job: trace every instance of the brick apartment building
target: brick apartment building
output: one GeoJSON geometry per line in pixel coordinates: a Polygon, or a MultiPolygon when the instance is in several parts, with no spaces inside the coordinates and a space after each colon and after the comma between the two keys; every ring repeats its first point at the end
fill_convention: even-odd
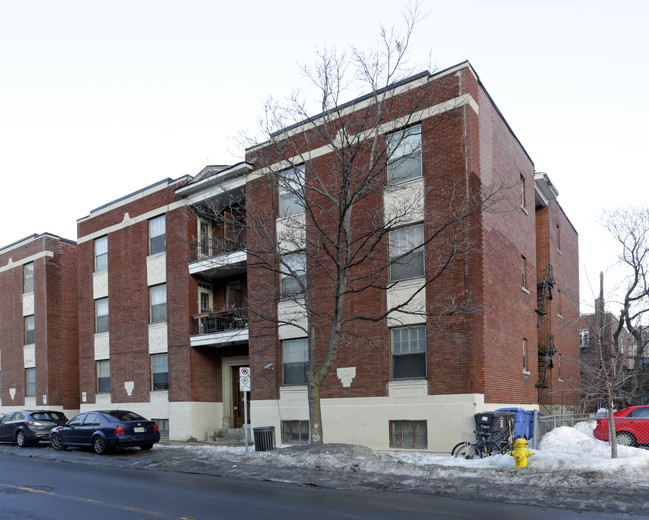
{"type": "Polygon", "coordinates": [[[77,266],[76,243],[46,233],[27,237],[0,249],[0,376],[1,385],[0,402],[3,410],[40,407],[50,407],[68,412],[78,409],[79,404],[77,322],[76,316],[77,296],[76,288],[77,266]]]}
{"type": "MultiPolygon", "coordinates": [[[[70,411],[118,407],[131,409],[157,421],[163,435],[175,440],[202,439],[244,424],[244,405],[238,383],[239,367],[250,366],[252,374],[248,408],[252,426],[275,426],[280,442],[304,442],[308,432],[304,316],[297,287],[308,278],[308,295],[324,313],[330,290],[329,281],[301,257],[312,221],[274,181],[276,172],[290,172],[293,185],[318,170],[335,187],[334,152],[316,137],[320,117],[247,151],[246,162],[228,166],[209,166],[195,176],[166,179],[93,210],[78,221],[77,244],[42,235],[0,249],[0,339],[2,407],[51,405],[70,411]],[[294,269],[259,269],[259,260],[265,256],[263,235],[294,269]],[[287,135],[302,135],[293,154],[277,154],[274,145],[287,135]],[[294,222],[305,222],[304,235],[291,236],[294,222]],[[33,266],[34,295],[27,288],[30,262],[33,266]],[[36,391],[29,372],[36,368],[36,391]],[[33,314],[35,327],[25,319],[33,314]]],[[[404,242],[416,247],[394,271],[387,269],[373,281],[383,289],[350,297],[344,309],[379,317],[394,302],[409,301],[407,306],[376,321],[350,325],[322,389],[324,442],[356,443],[377,448],[446,449],[472,430],[474,413],[506,406],[552,409],[558,399],[571,399],[579,369],[560,360],[579,358],[577,234],[557,202],[557,192],[546,174],[539,173],[467,62],[433,75],[423,73],[383,92],[387,103],[377,142],[401,141],[379,165],[376,194],[361,205],[354,224],[362,229],[369,214],[387,219],[405,199],[409,209],[375,247],[377,265],[392,256],[390,244],[404,242]],[[440,279],[428,284],[440,244],[429,238],[436,215],[443,214],[451,188],[461,193],[485,193],[498,181],[504,186],[497,206],[471,215],[462,233],[476,248],[458,257],[440,279]],[[452,296],[470,296],[474,311],[432,318],[432,311],[452,296]],[[406,178],[399,172],[404,159],[408,164],[406,178]]],[[[364,97],[343,106],[339,114],[352,120],[372,109],[372,97],[364,97]]],[[[313,329],[321,357],[327,336],[316,318],[313,329]]]]}
{"type": "Polygon", "coordinates": [[[354,229],[361,229],[371,219],[393,222],[371,252],[378,259],[357,269],[385,269],[372,280],[384,290],[350,292],[345,303],[346,315],[363,313],[376,321],[359,320],[346,325],[333,367],[321,387],[324,442],[349,442],[377,447],[444,449],[459,441],[462,432],[472,432],[474,413],[510,406],[551,409],[556,399],[573,401],[580,374],[576,365],[561,361],[579,359],[577,320],[579,299],[577,234],[556,200],[558,193],[546,174],[536,174],[533,163],[480,82],[473,68],[467,62],[435,74],[423,73],[373,97],[367,96],[274,134],[269,141],[248,150],[247,160],[255,166],[247,184],[248,213],[268,216],[265,231],[248,237],[249,250],[270,251],[268,237],[275,233],[276,257],[266,256],[264,269],[248,268],[249,288],[280,286],[275,292],[250,291],[250,315],[267,317],[250,323],[253,423],[274,425],[285,439],[304,440],[310,427],[303,371],[310,358],[308,332],[316,330],[316,363],[323,361],[331,331],[333,267],[324,253],[336,228],[323,230],[313,221],[333,213],[324,196],[346,189],[339,183],[345,166],[338,142],[346,142],[371,171],[373,156],[387,165],[371,179],[380,187],[356,206],[354,229]],[[438,280],[427,282],[440,268],[438,259],[452,238],[435,227],[441,216],[462,198],[457,194],[486,193],[500,182],[500,202],[473,215],[459,233],[478,247],[469,254],[455,256],[438,280]],[[474,310],[434,317],[443,302],[457,301],[470,295],[474,310]],[[400,271],[391,266],[392,245],[407,242],[411,247],[400,271]],[[287,279],[300,286],[297,298],[286,296],[283,285],[287,279]],[[379,318],[398,301],[417,312],[391,312],[379,318]],[[284,199],[298,193],[306,198],[292,207],[284,199]],[[397,220],[391,217],[397,205],[407,209],[397,220]],[[273,260],[281,275],[272,272],[273,260]]]}

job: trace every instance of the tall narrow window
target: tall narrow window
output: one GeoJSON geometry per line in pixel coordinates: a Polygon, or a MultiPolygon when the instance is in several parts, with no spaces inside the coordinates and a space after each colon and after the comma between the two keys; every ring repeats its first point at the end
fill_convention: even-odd
{"type": "Polygon", "coordinates": [[[528,372],[528,366],[527,345],[527,339],[523,338],[523,370],[524,372],[528,372]]]}
{"type": "Polygon", "coordinates": [[[562,356],[559,352],[557,355],[558,359],[558,377],[559,381],[562,381],[563,379],[562,368],[562,356]]]}
{"type": "Polygon", "coordinates": [[[521,268],[522,286],[525,290],[527,288],[526,269],[526,260],[525,256],[521,256],[521,268]]]}
{"type": "Polygon", "coordinates": [[[392,374],[392,379],[426,378],[426,327],[422,325],[414,327],[404,327],[391,329],[392,374]]]}
{"type": "Polygon", "coordinates": [[[278,177],[279,185],[279,215],[283,217],[299,213],[304,211],[304,194],[305,172],[304,165],[286,170],[280,173],[278,177]]]}
{"type": "Polygon", "coordinates": [[[524,174],[520,174],[520,199],[521,207],[524,208],[526,207],[526,192],[525,179],[523,175],[524,174]]]}
{"type": "Polygon", "coordinates": [[[557,251],[561,252],[561,230],[559,225],[556,226],[557,234],[557,251]]]}
{"type": "Polygon", "coordinates": [[[97,384],[97,393],[110,393],[110,360],[101,360],[96,362],[97,384]]]}
{"type": "Polygon", "coordinates": [[[241,216],[240,216],[228,211],[224,211],[223,217],[224,221],[224,238],[229,244],[229,248],[235,248],[243,245],[243,231],[244,225],[241,216]]]}
{"type": "Polygon", "coordinates": [[[280,269],[281,269],[280,278],[281,297],[285,298],[290,297],[295,297],[303,294],[306,281],[306,252],[299,252],[285,255],[282,255],[280,269]]]}
{"type": "Polygon", "coordinates": [[[211,242],[211,224],[203,220],[199,220],[199,257],[203,258],[211,256],[212,245],[211,242]]]}
{"type": "Polygon", "coordinates": [[[169,386],[168,367],[168,354],[164,353],[165,354],[157,354],[151,355],[152,385],[152,390],[168,390],[169,386]]]}
{"type": "Polygon", "coordinates": [[[390,280],[395,281],[420,277],[424,277],[424,247],[423,249],[424,238],[423,223],[418,225],[402,228],[389,233],[390,280]]]}
{"type": "Polygon", "coordinates": [[[149,220],[150,252],[151,255],[166,251],[166,218],[165,214],[149,220]]]}
{"type": "Polygon", "coordinates": [[[103,271],[107,269],[108,255],[108,237],[104,235],[103,237],[97,238],[94,243],[95,249],[95,272],[103,271]]]}
{"type": "Polygon", "coordinates": [[[25,338],[25,344],[31,344],[35,343],[35,320],[34,315],[29,315],[24,318],[25,338]]]}
{"type": "Polygon", "coordinates": [[[306,373],[308,366],[308,341],[305,337],[304,339],[286,340],[282,341],[283,384],[288,385],[299,385],[306,384],[306,373]]]}
{"type": "Polygon", "coordinates": [[[25,397],[32,397],[36,395],[36,368],[25,368],[25,397]]]}
{"type": "Polygon", "coordinates": [[[402,182],[422,176],[421,130],[421,125],[417,125],[392,133],[387,136],[387,180],[389,184],[394,184],[402,182]]]}
{"type": "Polygon", "coordinates": [[[104,298],[95,300],[95,321],[96,323],[95,332],[99,333],[108,331],[109,325],[109,315],[108,298],[104,298]]]}
{"type": "Polygon", "coordinates": [[[583,328],[579,330],[580,349],[581,348],[587,348],[589,345],[589,329],[587,328],[583,328]]]}
{"type": "Polygon", "coordinates": [[[166,284],[150,287],[150,323],[164,322],[167,321],[167,297],[166,284]]]}
{"type": "Polygon", "coordinates": [[[34,291],[34,264],[31,262],[24,265],[23,272],[24,290],[22,291],[26,294],[34,291]]]}

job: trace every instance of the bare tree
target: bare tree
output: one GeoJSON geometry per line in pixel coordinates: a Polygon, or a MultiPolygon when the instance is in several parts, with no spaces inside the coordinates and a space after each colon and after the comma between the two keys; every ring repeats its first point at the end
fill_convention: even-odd
{"type": "MultiPolygon", "coordinates": [[[[317,54],[317,65],[303,70],[319,92],[319,115],[312,116],[311,106],[297,93],[285,103],[269,101],[262,124],[267,140],[248,149],[247,157],[271,196],[255,202],[249,195],[246,206],[248,270],[269,273],[258,278],[255,293],[250,295],[252,318],[274,328],[291,327],[308,339],[308,363],[306,370],[311,443],[322,443],[321,387],[335,363],[340,348],[354,341],[369,341],[362,324],[409,323],[414,315],[450,334],[443,317],[475,313],[480,307],[462,282],[473,252],[477,251],[480,214],[498,203],[503,185],[487,187],[468,172],[442,181],[433,191],[404,182],[421,169],[425,133],[458,120],[462,116],[449,105],[433,115],[425,131],[414,114],[441,101],[457,98],[457,78],[448,78],[414,96],[395,95],[399,82],[412,73],[404,65],[409,44],[418,16],[415,8],[405,15],[405,33],[381,30],[380,48],[369,54],[352,48],[349,54],[326,50],[317,54]],[[457,293],[423,303],[422,296],[428,286],[457,279],[457,293]],[[387,293],[401,280],[421,276],[422,282],[396,298],[387,293]],[[363,89],[367,94],[352,112],[342,98],[363,89]],[[275,313],[278,301],[291,308],[291,312],[275,313]],[[315,149],[327,149],[325,157],[312,155],[315,149]],[[444,96],[446,87],[455,95],[444,96]],[[380,305],[358,303],[377,301],[380,305]]],[[[419,75],[422,81],[429,78],[429,72],[419,75]]]]}

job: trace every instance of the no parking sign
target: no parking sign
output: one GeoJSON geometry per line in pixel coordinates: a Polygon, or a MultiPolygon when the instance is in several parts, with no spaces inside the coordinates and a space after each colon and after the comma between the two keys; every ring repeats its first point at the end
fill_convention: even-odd
{"type": "Polygon", "coordinates": [[[251,383],[250,376],[250,367],[240,367],[239,371],[240,379],[240,391],[249,392],[251,383]]]}

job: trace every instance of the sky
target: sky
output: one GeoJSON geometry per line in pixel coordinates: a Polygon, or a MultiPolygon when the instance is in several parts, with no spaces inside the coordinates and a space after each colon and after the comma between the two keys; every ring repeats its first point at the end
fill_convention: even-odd
{"type": "MultiPolygon", "coordinates": [[[[243,159],[242,133],[255,134],[266,101],[272,96],[281,99],[308,85],[300,66],[313,64],[317,48],[372,48],[377,44],[380,26],[402,28],[402,14],[406,4],[390,0],[265,1],[229,2],[201,0],[60,0],[0,1],[0,176],[2,183],[0,210],[0,248],[35,233],[47,232],[76,241],[76,221],[95,208],[161,180],[196,174],[207,164],[232,164],[243,159]]],[[[559,201],[580,236],[581,302],[589,304],[598,290],[599,271],[609,272],[617,254],[600,223],[603,210],[644,204],[649,186],[649,168],[642,155],[648,141],[649,106],[644,99],[649,79],[646,54],[649,49],[649,1],[549,0],[542,2],[463,0],[420,0],[420,11],[428,13],[415,29],[409,57],[413,70],[440,70],[469,59],[499,109],[535,163],[536,171],[547,173],[559,192],[559,201]]]]}

